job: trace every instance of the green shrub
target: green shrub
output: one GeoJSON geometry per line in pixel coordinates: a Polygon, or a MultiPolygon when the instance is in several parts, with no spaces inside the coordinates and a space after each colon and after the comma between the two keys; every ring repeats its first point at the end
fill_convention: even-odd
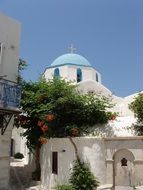
{"type": "Polygon", "coordinates": [[[15,159],[23,159],[24,157],[22,153],[18,152],[19,153],[15,153],[14,156],[15,159]]]}
{"type": "Polygon", "coordinates": [[[74,190],[71,185],[57,185],[56,190],[74,190]]]}
{"type": "Polygon", "coordinates": [[[99,184],[99,182],[98,181],[90,170],[87,164],[83,162],[79,161],[81,160],[76,160],[74,163],[70,178],[69,183],[70,181],[71,186],[76,190],[95,190],[96,188],[99,184]]]}

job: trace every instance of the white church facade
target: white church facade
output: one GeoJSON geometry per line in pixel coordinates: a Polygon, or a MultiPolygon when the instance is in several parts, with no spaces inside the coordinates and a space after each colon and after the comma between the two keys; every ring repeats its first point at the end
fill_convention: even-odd
{"type": "MultiPolygon", "coordinates": [[[[106,184],[110,184],[109,189],[119,186],[139,186],[143,184],[143,172],[142,174],[143,166],[143,137],[139,137],[135,136],[134,130],[131,128],[132,124],[136,122],[134,115],[128,108],[128,104],[134,100],[134,98],[137,94],[132,95],[124,98],[113,95],[111,91],[102,84],[101,74],[91,65],[87,59],[80,55],[71,52],[60,56],[56,59],[53,62],[50,66],[45,69],[43,75],[47,81],[52,79],[54,77],[60,77],[68,81],[75,83],[80,93],[94,92],[106,96],[110,96],[115,104],[115,105],[112,111],[119,113],[118,117],[104,126],[97,126],[95,132],[94,136],[72,138],[77,146],[80,157],[84,161],[89,163],[91,170],[99,180],[101,185],[105,185],[107,190],[106,184]]],[[[50,139],[47,144],[43,145],[41,153],[41,170],[42,168],[41,184],[44,190],[50,190],[57,184],[63,184],[68,183],[70,172],[70,167],[71,169],[75,158],[74,148],[68,138],[56,138],[54,139],[50,139]],[[56,167],[56,173],[54,167],[56,167]]]]}

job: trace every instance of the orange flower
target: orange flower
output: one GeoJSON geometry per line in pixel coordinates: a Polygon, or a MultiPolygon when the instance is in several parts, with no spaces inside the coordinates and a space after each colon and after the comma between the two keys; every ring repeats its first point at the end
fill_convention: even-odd
{"type": "Polygon", "coordinates": [[[44,124],[44,122],[40,120],[39,120],[37,125],[40,127],[42,127],[44,124]]]}
{"type": "Polygon", "coordinates": [[[111,120],[115,120],[116,118],[117,117],[113,115],[111,118],[111,120]]]}
{"type": "Polygon", "coordinates": [[[42,131],[44,132],[48,131],[48,127],[45,123],[41,128],[42,131]]]}
{"type": "Polygon", "coordinates": [[[71,131],[73,136],[77,136],[79,132],[77,128],[72,128],[72,130],[71,131]]]}
{"type": "Polygon", "coordinates": [[[49,122],[53,120],[55,118],[53,114],[48,114],[46,117],[46,118],[49,122]]]}
{"type": "Polygon", "coordinates": [[[41,144],[46,144],[47,143],[47,139],[43,137],[41,137],[40,136],[39,141],[41,144]]]}

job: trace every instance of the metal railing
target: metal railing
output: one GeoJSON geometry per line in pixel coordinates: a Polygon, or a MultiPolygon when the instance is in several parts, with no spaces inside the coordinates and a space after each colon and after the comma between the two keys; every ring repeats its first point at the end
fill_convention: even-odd
{"type": "Polygon", "coordinates": [[[18,108],[20,105],[21,91],[21,87],[14,82],[3,79],[0,79],[0,107],[6,108],[4,107],[18,108]]]}

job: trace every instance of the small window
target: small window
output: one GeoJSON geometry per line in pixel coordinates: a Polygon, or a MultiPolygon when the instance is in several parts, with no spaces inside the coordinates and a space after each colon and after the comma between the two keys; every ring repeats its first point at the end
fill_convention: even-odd
{"type": "Polygon", "coordinates": [[[125,158],[124,157],[121,161],[121,166],[127,166],[127,159],[125,158]]]}
{"type": "Polygon", "coordinates": [[[54,174],[58,174],[58,152],[52,152],[52,173],[54,174]]]}
{"type": "Polygon", "coordinates": [[[98,74],[96,72],[96,81],[99,82],[98,74]]]}
{"type": "Polygon", "coordinates": [[[77,71],[77,82],[83,81],[82,80],[82,72],[80,68],[78,68],[77,71]]]}
{"type": "Polygon", "coordinates": [[[59,68],[56,68],[54,71],[54,77],[60,77],[60,73],[59,68]]]}

